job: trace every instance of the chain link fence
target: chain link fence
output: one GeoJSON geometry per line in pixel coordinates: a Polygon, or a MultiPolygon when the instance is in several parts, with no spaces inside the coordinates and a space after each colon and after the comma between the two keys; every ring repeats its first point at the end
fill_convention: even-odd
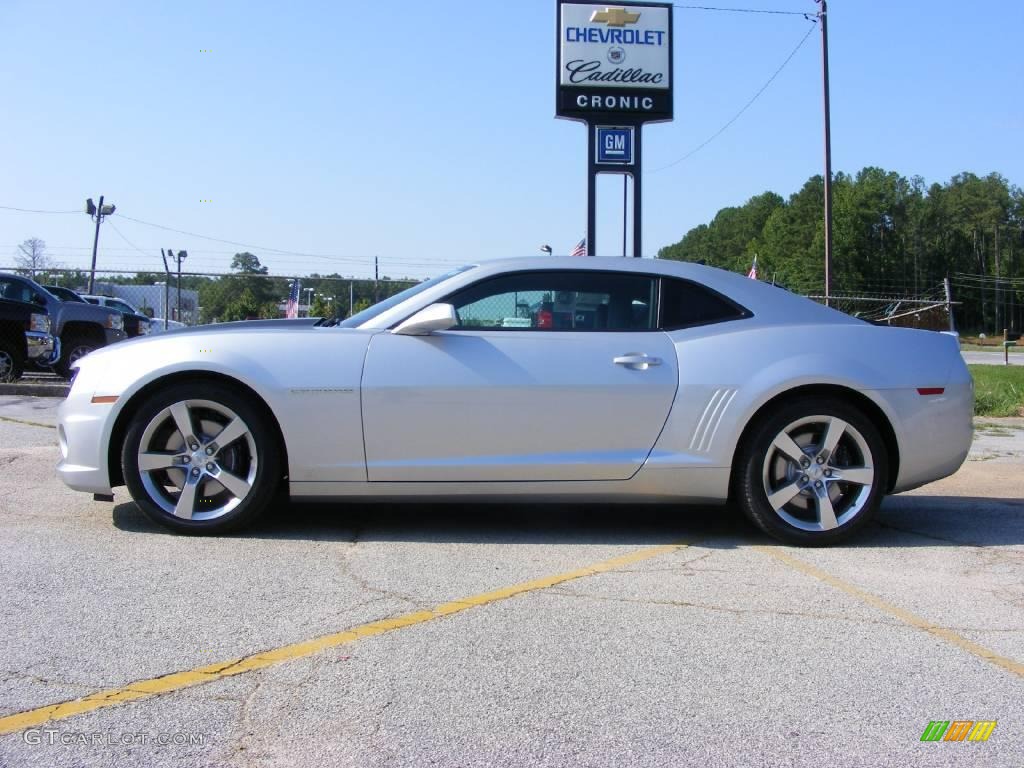
{"type": "Polygon", "coordinates": [[[136,313],[150,318],[152,330],[157,333],[165,328],[251,319],[283,318],[287,315],[293,284],[297,282],[295,315],[299,317],[345,318],[415,284],[416,280],[366,279],[310,276],[291,277],[253,273],[189,273],[173,274],[170,279],[162,272],[96,272],[91,295],[89,291],[89,272],[84,270],[49,270],[35,274],[36,283],[70,289],[83,296],[94,296],[120,300],[136,313]]]}
{"type": "MultiPolygon", "coordinates": [[[[90,296],[90,272],[82,269],[51,269],[34,274],[36,283],[72,291],[128,313],[150,318],[149,331],[156,334],[170,328],[251,319],[286,318],[294,300],[294,316],[344,319],[415,284],[418,280],[306,276],[293,277],[246,272],[214,273],[186,272],[181,273],[108,271],[96,270],[90,296]]],[[[840,311],[874,323],[934,330],[951,330],[951,314],[958,310],[946,287],[941,285],[918,294],[840,294],[831,296],[829,304],[840,311]]],[[[556,318],[559,298],[557,291],[522,291],[489,297],[464,308],[464,321],[482,327],[528,327],[546,317],[556,318]]],[[[14,360],[25,358],[25,330],[10,323],[0,323],[0,380],[15,379],[21,370],[14,360]]],[[[824,303],[824,296],[812,295],[807,298],[824,303]]],[[[600,302],[595,300],[593,316],[597,318],[600,302]]],[[[0,267],[0,271],[24,272],[15,268],[0,267]]],[[[587,319],[587,312],[576,311],[575,315],[587,319]]],[[[587,294],[576,298],[586,304],[587,294]]]]}
{"type": "MultiPolygon", "coordinates": [[[[832,294],[827,302],[832,308],[858,318],[877,324],[937,331],[952,331],[955,326],[953,315],[956,302],[952,301],[944,286],[940,285],[918,294],[896,293],[860,294],[832,294]]],[[[810,295],[806,297],[824,304],[827,299],[822,295],[810,295]]]]}

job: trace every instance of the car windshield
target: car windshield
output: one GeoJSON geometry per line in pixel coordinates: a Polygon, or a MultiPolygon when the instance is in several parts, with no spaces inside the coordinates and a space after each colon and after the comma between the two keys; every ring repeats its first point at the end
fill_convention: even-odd
{"type": "Polygon", "coordinates": [[[107,300],[106,304],[111,307],[120,311],[131,314],[136,314],[136,310],[126,303],[116,300],[107,300]]]}
{"type": "Polygon", "coordinates": [[[83,299],[77,294],[71,290],[63,287],[46,285],[47,286],[43,286],[46,291],[60,300],[64,301],[85,303],[83,299]]]}
{"type": "Polygon", "coordinates": [[[417,284],[386,299],[377,303],[339,323],[339,327],[356,328],[406,300],[436,285],[476,267],[478,265],[467,265],[417,284]]]}

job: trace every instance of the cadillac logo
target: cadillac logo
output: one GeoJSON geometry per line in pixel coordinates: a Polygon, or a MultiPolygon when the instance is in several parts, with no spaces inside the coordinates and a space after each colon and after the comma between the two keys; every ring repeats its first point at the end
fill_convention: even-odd
{"type": "Polygon", "coordinates": [[[616,65],[620,64],[626,60],[625,51],[622,47],[614,46],[608,50],[607,57],[608,60],[611,64],[616,65]]]}

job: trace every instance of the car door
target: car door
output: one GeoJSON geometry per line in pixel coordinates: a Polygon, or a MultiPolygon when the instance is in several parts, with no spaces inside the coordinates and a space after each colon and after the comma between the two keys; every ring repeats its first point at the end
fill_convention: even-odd
{"type": "Polygon", "coordinates": [[[656,329],[657,278],[627,273],[576,270],[521,272],[483,280],[446,299],[457,308],[458,326],[423,337],[380,333],[370,341],[363,373],[362,402],[368,477],[370,481],[544,481],[623,480],[632,476],[647,458],[668,416],[678,383],[675,349],[667,334],[656,329]]]}

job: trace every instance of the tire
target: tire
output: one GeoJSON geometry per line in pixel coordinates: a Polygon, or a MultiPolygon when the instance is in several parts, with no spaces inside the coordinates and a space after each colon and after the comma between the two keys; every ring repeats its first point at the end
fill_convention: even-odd
{"type": "Polygon", "coordinates": [[[787,544],[802,546],[826,546],[846,539],[865,526],[876,513],[888,485],[888,459],[885,445],[877,429],[861,411],[839,399],[816,397],[786,403],[755,425],[740,453],[734,488],[734,496],[747,517],[765,533],[787,544]]]}
{"type": "Polygon", "coordinates": [[[20,349],[13,343],[6,339],[0,339],[0,383],[5,383],[14,382],[21,378],[23,371],[23,356],[20,349]]]}
{"type": "Polygon", "coordinates": [[[89,353],[104,346],[103,342],[87,335],[71,335],[66,342],[62,339],[61,346],[61,356],[58,362],[53,366],[53,370],[61,377],[68,380],[72,379],[72,364],[89,353]]]}
{"type": "Polygon", "coordinates": [[[172,385],[152,395],[133,417],[122,448],[122,468],[125,482],[134,501],[149,518],[160,525],[187,534],[216,534],[240,529],[255,522],[269,508],[282,479],[280,447],[276,431],[250,399],[219,383],[172,385]],[[224,445],[224,431],[227,426],[231,432],[224,445]],[[195,442],[186,442],[186,437],[194,438],[195,442]]]}

